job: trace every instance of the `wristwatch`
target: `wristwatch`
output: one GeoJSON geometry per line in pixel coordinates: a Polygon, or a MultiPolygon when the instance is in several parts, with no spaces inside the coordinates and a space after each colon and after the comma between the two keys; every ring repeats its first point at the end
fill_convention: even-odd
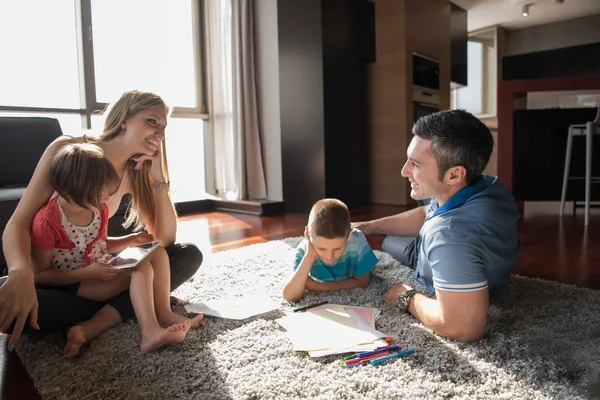
{"type": "Polygon", "coordinates": [[[416,294],[417,294],[417,291],[413,289],[408,289],[410,290],[405,291],[398,296],[398,300],[397,304],[398,308],[405,312],[408,312],[410,302],[410,298],[416,294]]]}

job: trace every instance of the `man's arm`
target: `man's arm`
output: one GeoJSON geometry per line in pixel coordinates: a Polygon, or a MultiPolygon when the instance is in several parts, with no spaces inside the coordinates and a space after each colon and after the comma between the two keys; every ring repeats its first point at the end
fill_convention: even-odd
{"type": "MultiPolygon", "coordinates": [[[[485,333],[489,303],[489,290],[485,289],[473,291],[456,291],[436,290],[436,299],[431,299],[418,293],[410,299],[409,310],[419,321],[439,335],[463,342],[470,342],[482,339],[485,333]]],[[[384,296],[387,303],[397,304],[398,295],[409,289],[408,285],[396,284],[384,296]]]]}
{"type": "Polygon", "coordinates": [[[313,279],[309,277],[306,282],[306,289],[310,291],[317,292],[321,292],[342,290],[356,288],[365,288],[369,285],[370,279],[370,272],[369,272],[360,276],[348,278],[340,281],[332,282],[318,282],[313,279]]]}
{"type": "Polygon", "coordinates": [[[429,205],[425,205],[399,214],[370,221],[352,223],[352,227],[361,230],[365,235],[376,234],[413,237],[418,236],[420,230],[423,225],[429,205]]]}

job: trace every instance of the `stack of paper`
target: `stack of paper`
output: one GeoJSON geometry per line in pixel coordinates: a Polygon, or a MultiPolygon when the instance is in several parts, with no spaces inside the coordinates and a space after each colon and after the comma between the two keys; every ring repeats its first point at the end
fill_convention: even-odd
{"type": "Polygon", "coordinates": [[[375,321],[380,314],[380,310],[367,307],[356,307],[331,304],[313,308],[305,312],[299,313],[290,313],[276,321],[286,330],[295,351],[308,351],[311,357],[316,357],[340,353],[370,351],[388,344],[382,338],[388,336],[375,329],[375,321]]]}

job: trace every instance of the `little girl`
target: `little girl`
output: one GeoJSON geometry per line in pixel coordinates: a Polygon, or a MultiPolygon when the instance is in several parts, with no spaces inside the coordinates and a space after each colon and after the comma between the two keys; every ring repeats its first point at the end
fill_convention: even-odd
{"type": "MultiPolygon", "coordinates": [[[[62,147],[52,159],[49,172],[52,185],[56,191],[48,203],[36,213],[32,227],[32,260],[37,270],[35,280],[37,284],[53,287],[90,300],[104,301],[130,288],[131,301],[142,332],[141,351],[147,352],[155,350],[171,342],[182,342],[189,329],[204,326],[202,313],[191,320],[170,311],[170,277],[168,257],[164,248],[158,247],[134,268],[123,270],[114,268],[106,264],[112,253],[120,251],[129,246],[153,239],[149,234],[141,233],[113,239],[107,239],[108,209],[103,202],[120,186],[120,178],[113,166],[105,157],[101,148],[91,143],[75,143],[62,147]]],[[[74,326],[69,330],[66,356],[74,356],[85,341],[84,331],[81,326],[74,326]]],[[[98,314],[103,313],[104,308],[112,306],[106,305],[98,314]]]]}

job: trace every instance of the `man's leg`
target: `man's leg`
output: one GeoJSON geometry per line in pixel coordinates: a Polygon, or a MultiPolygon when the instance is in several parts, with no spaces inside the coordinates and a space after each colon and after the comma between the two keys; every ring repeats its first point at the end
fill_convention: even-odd
{"type": "Polygon", "coordinates": [[[416,265],[418,249],[419,237],[386,236],[382,244],[382,249],[404,265],[414,269],[416,265]]]}
{"type": "MultiPolygon", "coordinates": [[[[89,319],[97,313],[105,304],[101,302],[97,302],[81,298],[58,290],[46,289],[36,289],[39,304],[38,313],[38,321],[41,331],[45,332],[59,330],[61,331],[72,326],[89,319]]],[[[23,333],[35,332],[27,320],[23,333]]],[[[0,286],[6,281],[7,277],[0,277],[0,286]]],[[[8,333],[12,332],[13,324],[8,333]]]]}
{"type": "MultiPolygon", "coordinates": [[[[198,247],[192,244],[175,244],[166,248],[169,259],[171,282],[171,292],[180,286],[194,275],[199,268],[203,260],[203,256],[198,247]]],[[[120,314],[124,321],[134,317],[135,315],[131,301],[129,291],[125,291],[119,295],[107,301],[107,303],[114,307],[120,314]]]]}

